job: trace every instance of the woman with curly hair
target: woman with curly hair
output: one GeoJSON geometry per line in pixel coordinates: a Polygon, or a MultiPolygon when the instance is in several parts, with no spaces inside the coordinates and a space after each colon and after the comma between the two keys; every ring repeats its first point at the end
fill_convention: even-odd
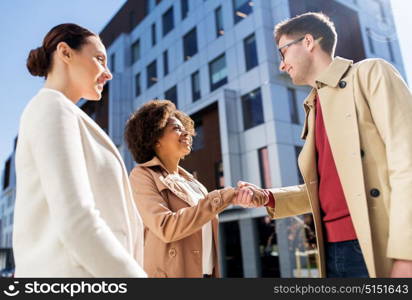
{"type": "MultiPolygon", "coordinates": [[[[145,236],[144,267],[149,277],[219,277],[218,256],[218,222],[217,215],[242,194],[250,193],[250,190],[242,190],[236,198],[234,189],[230,187],[208,193],[205,187],[179,165],[180,160],[191,152],[192,138],[195,134],[193,120],[183,112],[179,111],[171,101],[165,100],[152,100],[143,105],[138,111],[132,114],[126,125],[125,138],[130,151],[138,165],[131,172],[130,179],[136,203],[145,225],[145,236]]],[[[253,200],[262,204],[267,201],[266,195],[254,193],[253,200]]]]}

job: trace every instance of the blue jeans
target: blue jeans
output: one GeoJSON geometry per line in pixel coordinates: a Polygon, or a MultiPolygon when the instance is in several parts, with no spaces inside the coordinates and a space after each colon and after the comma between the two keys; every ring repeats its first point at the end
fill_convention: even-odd
{"type": "Polygon", "coordinates": [[[341,242],[325,243],[326,261],[326,274],[328,278],[341,278],[345,277],[360,278],[365,278],[369,277],[365,262],[360,248],[358,240],[350,240],[341,242]]]}

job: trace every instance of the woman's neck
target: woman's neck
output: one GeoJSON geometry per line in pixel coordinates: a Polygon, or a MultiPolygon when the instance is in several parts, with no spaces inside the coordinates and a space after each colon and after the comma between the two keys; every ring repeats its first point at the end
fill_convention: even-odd
{"type": "Polygon", "coordinates": [[[54,74],[53,73],[49,74],[46,81],[44,85],[45,88],[53,89],[58,91],[62,93],[71,101],[75,104],[79,101],[81,97],[74,91],[68,86],[70,86],[67,82],[66,78],[62,78],[61,76],[55,76],[58,74],[54,74]]]}
{"type": "Polygon", "coordinates": [[[180,160],[180,158],[176,158],[169,156],[171,155],[166,155],[158,154],[157,156],[164,166],[168,172],[168,173],[173,174],[178,174],[178,168],[180,160]]]}

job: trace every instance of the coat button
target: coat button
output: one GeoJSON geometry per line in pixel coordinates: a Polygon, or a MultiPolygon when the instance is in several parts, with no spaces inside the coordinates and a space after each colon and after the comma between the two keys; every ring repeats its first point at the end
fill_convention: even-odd
{"type": "Polygon", "coordinates": [[[339,87],[341,88],[345,88],[347,84],[346,81],[341,80],[339,83],[339,87]]]}
{"type": "Polygon", "coordinates": [[[212,202],[214,206],[219,206],[220,202],[220,199],[217,197],[213,199],[212,202]]]}
{"type": "Polygon", "coordinates": [[[360,153],[362,158],[363,158],[365,154],[364,150],[361,149],[360,153]]]}
{"type": "Polygon", "coordinates": [[[171,257],[175,257],[176,256],[176,252],[175,248],[171,248],[170,250],[169,248],[169,256],[171,257]]]}
{"type": "Polygon", "coordinates": [[[373,197],[378,197],[380,195],[380,191],[378,189],[374,188],[370,190],[370,195],[373,197]]]}

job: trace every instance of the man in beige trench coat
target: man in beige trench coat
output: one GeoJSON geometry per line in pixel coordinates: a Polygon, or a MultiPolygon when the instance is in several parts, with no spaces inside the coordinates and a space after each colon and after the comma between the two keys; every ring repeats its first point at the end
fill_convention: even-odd
{"type": "MultiPolygon", "coordinates": [[[[311,85],[312,91],[304,102],[306,117],[301,137],[306,141],[297,162],[304,179],[304,185],[270,189],[270,200],[266,207],[271,218],[281,218],[311,212],[314,218],[319,255],[318,260],[320,277],[412,277],[412,95],[399,73],[393,66],[381,59],[367,59],[357,63],[339,57],[333,58],[337,38],[334,26],[327,16],[319,13],[306,13],[278,24],[275,28],[275,38],[281,57],[280,70],[288,73],[295,85],[311,85]]],[[[237,200],[240,205],[248,206],[249,196],[240,194],[237,200]]],[[[259,187],[240,181],[239,186],[249,185],[252,190],[259,187]]]]}

